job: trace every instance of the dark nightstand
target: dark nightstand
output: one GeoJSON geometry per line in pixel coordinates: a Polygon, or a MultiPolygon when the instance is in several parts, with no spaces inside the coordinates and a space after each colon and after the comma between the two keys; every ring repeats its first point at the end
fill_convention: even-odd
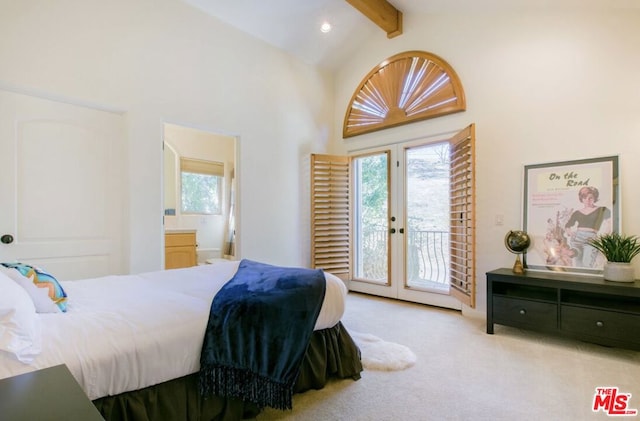
{"type": "Polygon", "coordinates": [[[65,420],[104,421],[98,410],[89,399],[66,366],[65,364],[44,369],[0,380],[0,418],[4,421],[60,421],[65,420]]]}

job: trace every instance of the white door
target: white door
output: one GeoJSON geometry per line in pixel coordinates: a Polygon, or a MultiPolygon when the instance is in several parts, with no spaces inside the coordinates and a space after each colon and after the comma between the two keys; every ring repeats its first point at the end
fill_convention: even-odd
{"type": "Polygon", "coordinates": [[[449,273],[450,258],[449,229],[450,222],[449,174],[449,142],[429,143],[422,141],[414,141],[388,147],[368,150],[352,157],[354,187],[354,232],[353,279],[350,283],[350,290],[455,309],[461,309],[460,301],[449,295],[450,282],[449,273]]]}
{"type": "Polygon", "coordinates": [[[121,114],[0,90],[0,201],[0,262],[21,262],[39,266],[61,280],[68,280],[123,273],[123,174],[124,118],[121,114]]]}

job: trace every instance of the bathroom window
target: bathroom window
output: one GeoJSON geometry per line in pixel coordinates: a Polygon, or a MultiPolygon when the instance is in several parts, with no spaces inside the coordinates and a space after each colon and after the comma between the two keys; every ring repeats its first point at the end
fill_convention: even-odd
{"type": "Polygon", "coordinates": [[[181,158],[180,162],[181,172],[181,210],[183,214],[197,214],[220,215],[222,207],[222,191],[224,171],[224,164],[217,162],[193,159],[189,158],[181,158]]]}

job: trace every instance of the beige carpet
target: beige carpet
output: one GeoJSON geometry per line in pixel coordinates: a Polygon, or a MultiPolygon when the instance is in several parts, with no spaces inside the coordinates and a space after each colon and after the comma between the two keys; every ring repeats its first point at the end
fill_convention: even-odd
{"type": "MultiPolygon", "coordinates": [[[[485,320],[463,317],[459,312],[350,293],[343,322],[349,330],[371,334],[388,341],[408,346],[417,356],[414,366],[400,371],[383,371],[365,370],[359,381],[345,380],[332,382],[322,390],[310,391],[294,396],[293,411],[265,410],[256,420],[344,421],[453,420],[588,420],[613,419],[601,412],[595,413],[591,410],[596,386],[617,386],[621,392],[632,394],[629,407],[640,410],[640,352],[609,348],[496,325],[494,336],[485,334],[485,320]]],[[[640,420],[639,417],[612,417],[618,420],[640,420]]]]}

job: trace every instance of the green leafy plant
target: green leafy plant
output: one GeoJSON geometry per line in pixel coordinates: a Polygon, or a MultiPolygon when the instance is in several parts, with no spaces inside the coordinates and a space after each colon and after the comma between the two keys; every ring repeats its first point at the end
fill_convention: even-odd
{"type": "Polygon", "coordinates": [[[609,262],[613,262],[630,263],[633,258],[640,253],[640,239],[634,235],[629,236],[614,232],[613,233],[603,234],[588,240],[589,244],[601,252],[606,257],[609,262]]]}

